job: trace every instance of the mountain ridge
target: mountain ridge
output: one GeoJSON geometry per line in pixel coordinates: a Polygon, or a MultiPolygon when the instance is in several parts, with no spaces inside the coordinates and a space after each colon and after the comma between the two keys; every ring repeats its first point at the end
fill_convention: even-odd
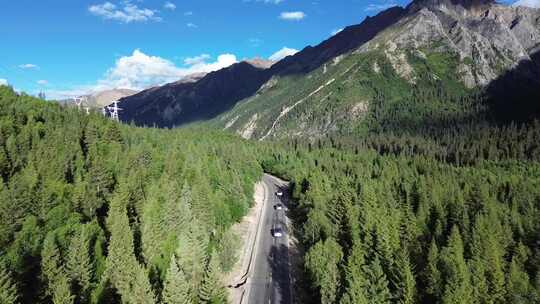
{"type": "MultiPolygon", "coordinates": [[[[248,82],[249,95],[245,97],[245,92],[234,92],[230,89],[226,94],[219,96],[219,100],[205,100],[201,103],[213,109],[223,109],[222,113],[241,100],[255,93],[274,75],[305,74],[320,66],[326,61],[341,55],[374,37],[380,31],[390,25],[398,19],[405,10],[399,7],[395,7],[382,12],[374,17],[367,17],[361,24],[345,28],[344,30],[314,47],[308,46],[296,54],[285,58],[267,68],[259,68],[251,63],[244,61],[218,71],[213,72],[206,75],[192,85],[186,86],[182,83],[176,88],[171,84],[146,90],[121,100],[120,106],[125,109],[121,116],[122,121],[133,122],[140,125],[155,125],[163,127],[171,127],[211,117],[216,111],[211,110],[212,114],[206,115],[197,115],[191,111],[182,111],[183,103],[190,104],[194,101],[187,99],[183,101],[171,95],[172,91],[177,91],[177,97],[183,95],[190,90],[192,95],[201,95],[197,82],[211,82],[218,81],[232,70],[240,64],[248,64],[259,70],[257,76],[251,75],[255,79],[248,82]],[[153,98],[150,93],[155,94],[161,98],[153,98]],[[168,102],[168,106],[163,105],[168,102]],[[223,104],[215,104],[219,102],[223,104]]],[[[243,78],[243,75],[235,75],[236,78],[243,78]]]]}
{"type": "MultiPolygon", "coordinates": [[[[475,117],[479,121],[491,116],[504,121],[530,119],[538,112],[535,105],[528,99],[523,103],[506,94],[507,99],[503,101],[490,84],[495,81],[502,90],[507,85],[497,79],[515,68],[523,75],[520,82],[527,84],[531,92],[540,77],[539,69],[533,64],[527,70],[522,63],[532,61],[540,39],[539,31],[540,10],[509,7],[488,2],[471,5],[466,9],[462,4],[450,1],[429,1],[409,5],[400,20],[356,49],[325,64],[301,80],[291,78],[273,79],[272,90],[263,96],[259,94],[239,103],[234,110],[211,122],[215,127],[229,129],[247,138],[263,139],[300,136],[314,138],[334,133],[346,134],[379,131],[393,125],[396,129],[387,131],[402,132],[406,129],[428,128],[432,125],[448,125],[454,121],[463,121],[475,117]],[[429,94],[431,99],[427,105],[413,100],[420,100],[418,94],[429,94]],[[500,114],[515,113],[503,120],[500,114]],[[519,106],[524,108],[518,111],[508,109],[519,106]],[[484,97],[473,97],[480,92],[484,97]],[[463,105],[462,99],[471,100],[463,105]]],[[[534,96],[529,94],[523,98],[534,96]]]]}
{"type": "MultiPolygon", "coordinates": [[[[253,70],[247,88],[240,93],[235,91],[242,88],[236,83],[245,79],[241,71],[233,77],[222,77],[226,69],[208,75],[199,81],[213,83],[212,78],[228,81],[231,88],[225,93],[208,86],[193,85],[181,88],[179,94],[163,94],[163,89],[157,89],[156,93],[142,93],[122,100],[122,108],[133,108],[133,100],[139,100],[136,104],[151,111],[127,112],[123,120],[169,127],[191,122],[210,120],[209,124],[219,128],[233,130],[247,138],[269,138],[285,136],[319,136],[344,129],[373,129],[379,122],[367,119],[371,115],[378,90],[394,90],[380,82],[385,81],[412,93],[423,82],[426,87],[443,86],[445,90],[465,92],[486,87],[504,73],[516,67],[523,61],[529,60],[540,44],[540,10],[504,6],[488,1],[418,0],[404,8],[394,7],[366,19],[360,24],[347,27],[341,32],[315,46],[308,46],[296,54],[285,58],[266,69],[253,70]],[[212,98],[207,98],[200,102],[195,98],[186,98],[201,95],[201,89],[216,91],[212,98]],[[184,106],[191,103],[199,104],[199,111],[187,111],[184,106]],[[370,79],[363,79],[359,72],[372,75],[370,79]],[[284,133],[280,129],[291,130],[284,133]]],[[[444,102],[436,102],[445,108],[444,102]]]]}

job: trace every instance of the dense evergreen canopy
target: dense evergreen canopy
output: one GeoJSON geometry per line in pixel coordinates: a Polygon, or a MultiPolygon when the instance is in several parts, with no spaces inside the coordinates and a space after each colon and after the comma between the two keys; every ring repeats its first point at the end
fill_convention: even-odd
{"type": "Polygon", "coordinates": [[[201,130],[171,130],[145,129],[121,125],[96,114],[87,115],[24,95],[19,96],[6,86],[0,86],[0,255],[0,303],[153,303],[220,303],[226,301],[226,294],[222,288],[221,273],[229,269],[234,261],[227,250],[231,237],[228,228],[245,214],[251,203],[254,182],[258,180],[262,171],[255,158],[251,144],[229,135],[201,130]]]}
{"type": "MultiPolygon", "coordinates": [[[[433,127],[392,125],[392,110],[382,104],[366,119],[380,122],[371,129],[355,135],[264,143],[247,142],[232,135],[200,128],[165,130],[121,125],[94,113],[89,115],[13,92],[9,87],[0,86],[0,303],[224,303],[228,299],[221,278],[235,261],[234,236],[228,228],[242,217],[251,205],[253,187],[263,170],[292,181],[292,214],[302,249],[304,268],[302,287],[309,291],[298,300],[309,303],[540,303],[540,125],[536,120],[522,125],[510,124],[499,125],[487,120],[482,108],[472,111],[478,119],[455,120],[433,127]]],[[[451,99],[471,105],[481,98],[473,92],[465,96],[430,95],[432,99],[451,99]]],[[[419,100],[430,91],[419,91],[415,100],[419,100]]],[[[421,114],[429,119],[435,111],[421,114]]]]}
{"type": "Polygon", "coordinates": [[[402,134],[398,137],[387,133],[374,134],[358,140],[327,138],[314,143],[295,140],[283,143],[283,147],[266,146],[263,168],[293,182],[293,199],[292,211],[306,255],[305,260],[305,286],[317,296],[305,298],[303,302],[322,303],[538,303],[540,299],[540,175],[538,122],[523,126],[479,127],[460,133],[456,129],[441,139],[402,134]]]}

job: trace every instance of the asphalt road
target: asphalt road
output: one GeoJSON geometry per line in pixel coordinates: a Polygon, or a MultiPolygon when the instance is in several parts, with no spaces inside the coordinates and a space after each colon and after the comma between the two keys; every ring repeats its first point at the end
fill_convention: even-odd
{"type": "Polygon", "coordinates": [[[266,303],[292,304],[291,295],[289,260],[288,233],[286,224],[287,200],[287,190],[286,185],[280,185],[279,181],[273,177],[265,174],[263,178],[263,182],[266,186],[266,202],[264,208],[264,213],[261,217],[262,225],[255,250],[256,250],[252,274],[248,281],[249,295],[247,303],[251,304],[266,303]],[[271,230],[280,226],[285,233],[281,238],[272,237],[271,230]],[[276,210],[275,205],[281,202],[284,206],[284,210],[276,210]],[[278,197],[276,193],[278,189],[283,191],[284,197],[278,197]]]}

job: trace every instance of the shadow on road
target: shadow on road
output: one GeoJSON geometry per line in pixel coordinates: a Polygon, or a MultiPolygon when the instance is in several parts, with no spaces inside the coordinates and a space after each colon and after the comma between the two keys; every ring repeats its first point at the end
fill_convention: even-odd
{"type": "Polygon", "coordinates": [[[272,297],[272,303],[288,304],[292,303],[290,301],[291,297],[289,279],[290,281],[289,264],[289,258],[288,247],[282,244],[277,244],[272,247],[270,256],[269,256],[268,260],[272,273],[272,278],[274,286],[274,293],[272,297]]]}

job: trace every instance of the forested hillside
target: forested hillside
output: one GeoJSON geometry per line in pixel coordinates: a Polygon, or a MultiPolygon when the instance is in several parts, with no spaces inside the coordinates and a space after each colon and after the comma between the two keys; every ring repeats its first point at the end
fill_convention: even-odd
{"type": "Polygon", "coordinates": [[[285,142],[280,148],[274,144],[266,146],[264,169],[292,181],[294,202],[291,207],[297,233],[306,252],[304,262],[306,296],[300,301],[307,303],[538,303],[540,299],[540,130],[538,122],[528,125],[499,128],[485,126],[466,129],[454,129],[438,139],[408,135],[374,134],[368,138],[351,140],[327,138],[311,143],[297,141],[285,142]]]}
{"type": "Polygon", "coordinates": [[[220,282],[222,272],[230,268],[235,256],[235,238],[227,228],[245,214],[252,200],[253,185],[262,172],[255,158],[251,145],[235,137],[201,130],[172,130],[143,129],[114,123],[98,114],[84,115],[75,110],[16,94],[7,86],[0,86],[0,262],[0,303],[225,303],[227,294],[220,282]]]}

